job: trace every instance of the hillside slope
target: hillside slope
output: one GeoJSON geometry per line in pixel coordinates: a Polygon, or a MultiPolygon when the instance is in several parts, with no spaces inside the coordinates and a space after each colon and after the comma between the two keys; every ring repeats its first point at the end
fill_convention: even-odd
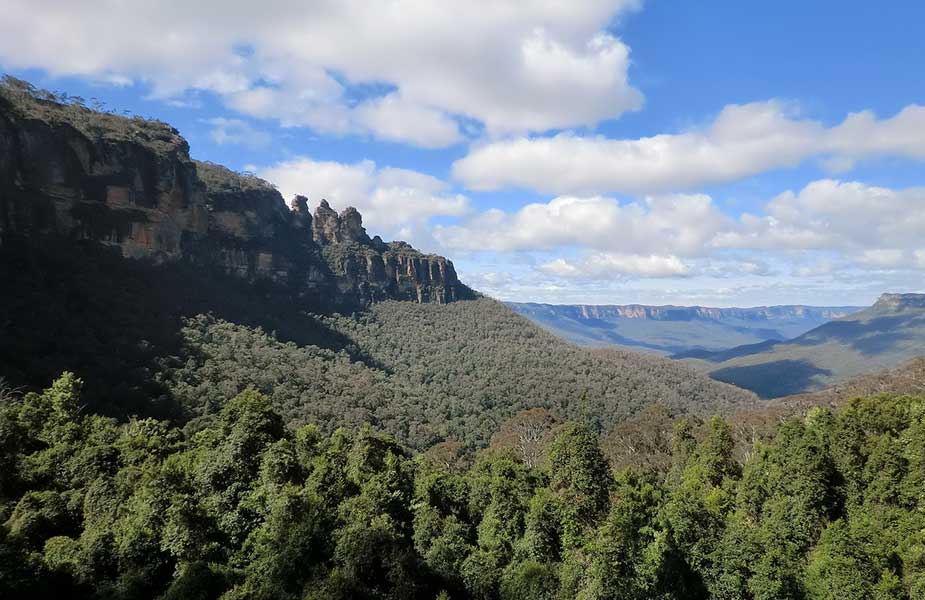
{"type": "Polygon", "coordinates": [[[607,428],[650,402],[662,402],[682,412],[723,412],[755,400],[751,394],[717,382],[674,362],[612,351],[592,352],[558,340],[496,302],[482,299],[458,280],[451,261],[366,234],[360,214],[350,207],[337,214],[324,200],[309,215],[306,197],[296,196],[289,208],[271,184],[217,165],[190,160],[187,142],[167,124],[98,113],[11,79],[0,84],[0,282],[0,374],[13,384],[39,389],[67,369],[85,379],[87,409],[114,416],[153,415],[199,426],[241,390],[251,386],[267,393],[290,422],[314,420],[327,429],[370,422],[417,448],[451,436],[477,445],[486,441],[499,422],[524,408],[539,406],[607,428]]]}
{"type": "Polygon", "coordinates": [[[242,389],[252,386],[270,395],[276,407],[291,422],[316,422],[329,429],[371,423],[418,448],[447,437],[482,444],[504,419],[527,407],[544,406],[561,416],[595,421],[603,431],[653,401],[668,405],[680,413],[728,412],[755,402],[752,394],[718,382],[676,361],[611,349],[583,349],[556,338],[499,303],[486,299],[437,305],[394,301],[374,304],[368,311],[347,315],[311,313],[271,286],[250,284],[239,279],[181,263],[157,266],[125,259],[89,246],[35,247],[10,245],[0,250],[0,275],[15,293],[0,295],[0,374],[15,384],[39,387],[66,368],[86,379],[88,409],[115,416],[154,415],[181,421],[213,414],[242,389]]]}
{"type": "Polygon", "coordinates": [[[715,353],[698,353],[688,361],[708,372],[713,378],[752,390],[762,397],[771,398],[819,390],[855,376],[897,366],[906,361],[925,354],[925,294],[885,294],[870,308],[825,324],[786,342],[769,342],[736,348],[715,353]]]}
{"type": "Polygon", "coordinates": [[[580,345],[592,347],[615,346],[656,353],[674,354],[696,350],[713,351],[770,340],[785,340],[795,337],[829,321],[856,312],[860,307],[775,306],[748,308],[717,308],[694,306],[599,305],[558,305],[508,302],[508,306],[559,337],[580,345]]]}
{"type": "Polygon", "coordinates": [[[680,413],[724,413],[753,404],[754,397],[742,390],[713,381],[690,368],[665,359],[614,350],[590,351],[561,341],[491,299],[480,299],[441,306],[396,302],[381,303],[356,316],[303,317],[317,320],[350,344],[340,353],[312,345],[288,344],[265,332],[203,316],[186,321],[183,331],[186,353],[177,366],[168,370],[168,385],[180,402],[195,412],[213,412],[228,398],[250,385],[268,394],[288,421],[353,426],[368,422],[419,448],[449,437],[475,444],[484,444],[502,421],[526,408],[545,407],[562,418],[588,420],[604,431],[651,403],[662,403],[680,413]]]}
{"type": "Polygon", "coordinates": [[[897,367],[854,377],[830,387],[814,392],[782,397],[766,403],[768,409],[786,409],[790,414],[803,413],[815,406],[837,408],[856,398],[886,394],[897,396],[925,396],[925,355],[911,360],[897,367]]]}

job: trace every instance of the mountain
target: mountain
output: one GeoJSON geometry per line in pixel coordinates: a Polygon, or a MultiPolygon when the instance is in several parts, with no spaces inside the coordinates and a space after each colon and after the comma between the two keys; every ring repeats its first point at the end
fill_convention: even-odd
{"type": "Polygon", "coordinates": [[[787,341],[770,341],[717,352],[694,352],[678,355],[705,370],[714,378],[754,391],[761,397],[770,398],[819,390],[855,376],[897,366],[913,358],[925,355],[925,294],[890,294],[883,294],[873,306],[848,316],[837,319],[787,341]]]}
{"type": "Polygon", "coordinates": [[[425,305],[393,301],[376,304],[359,315],[304,315],[349,345],[337,353],[320,345],[285,343],[271,333],[205,316],[185,320],[182,330],[183,349],[169,369],[166,382],[174,398],[194,415],[209,414],[239,391],[251,385],[267,393],[288,422],[359,426],[366,421],[415,447],[423,448],[448,437],[472,445],[484,445],[503,420],[532,407],[546,408],[559,417],[591,421],[600,432],[656,402],[683,414],[727,413],[756,404],[751,393],[712,380],[686,366],[670,360],[611,349],[592,351],[575,347],[543,331],[494,300],[485,298],[442,305],[425,305]]]}
{"type": "Polygon", "coordinates": [[[754,396],[669,360],[617,351],[580,349],[551,336],[497,302],[480,297],[458,280],[451,261],[366,234],[360,213],[350,207],[337,214],[324,200],[311,215],[306,198],[297,195],[288,207],[270,183],[189,157],[187,142],[166,124],[96,112],[11,79],[0,86],[0,278],[7,291],[0,295],[0,377],[37,390],[67,369],[84,378],[87,410],[119,417],[154,415],[203,428],[234,395],[251,386],[267,394],[289,423],[316,422],[326,430],[369,423],[420,449],[447,437],[483,445],[499,423],[523,408],[546,407],[563,418],[580,418],[603,430],[654,401],[691,413],[727,412],[754,402],[754,396]]]}
{"type": "Polygon", "coordinates": [[[583,346],[617,346],[655,353],[674,354],[699,350],[713,351],[770,340],[785,340],[799,335],[824,323],[857,311],[860,307],[773,306],[750,308],[717,308],[694,306],[598,305],[560,305],[508,302],[508,306],[559,337],[583,346]]]}
{"type": "Polygon", "coordinates": [[[853,399],[884,394],[899,396],[925,396],[925,355],[904,363],[897,367],[850,378],[833,386],[814,392],[783,397],[766,403],[766,407],[786,409],[791,413],[804,413],[810,408],[819,406],[833,408],[843,406],[853,399]]]}
{"type": "Polygon", "coordinates": [[[443,303],[473,294],[459,282],[451,262],[442,257],[422,254],[403,242],[384,243],[379,237],[367,236],[359,213],[351,207],[338,214],[323,200],[312,216],[307,209],[307,199],[297,195],[289,209],[280,194],[268,183],[252,176],[237,174],[221,166],[190,160],[188,144],[175,129],[161,122],[97,112],[38,90],[21,81],[6,77],[0,87],[0,244],[18,235],[36,240],[51,236],[76,241],[91,241],[108,247],[124,257],[163,263],[182,261],[231,274],[248,281],[271,281],[311,305],[346,311],[360,309],[376,301],[395,299],[443,303]]]}

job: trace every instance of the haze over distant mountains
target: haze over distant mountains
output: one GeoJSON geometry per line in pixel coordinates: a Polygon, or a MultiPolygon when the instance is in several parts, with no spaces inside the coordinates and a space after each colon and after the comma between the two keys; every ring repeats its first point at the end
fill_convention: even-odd
{"type": "Polygon", "coordinates": [[[598,305],[560,305],[508,302],[512,309],[562,338],[580,345],[592,347],[613,346],[664,354],[676,354],[699,350],[715,351],[772,340],[781,341],[795,337],[834,319],[848,315],[863,308],[854,306],[816,307],[798,305],[745,308],[716,308],[696,306],[598,305]]]}
{"type": "Polygon", "coordinates": [[[754,391],[761,397],[770,398],[817,390],[845,381],[851,377],[898,366],[906,361],[925,355],[925,294],[890,294],[883,294],[873,306],[825,324],[787,341],[770,341],[717,352],[690,352],[679,356],[706,370],[714,378],[754,391]]]}

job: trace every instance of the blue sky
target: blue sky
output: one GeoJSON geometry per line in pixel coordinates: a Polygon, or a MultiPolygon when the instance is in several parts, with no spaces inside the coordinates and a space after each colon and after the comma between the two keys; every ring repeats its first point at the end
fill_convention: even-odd
{"type": "Polygon", "coordinates": [[[471,3],[401,0],[383,3],[270,0],[257,6],[239,2],[163,3],[44,2],[9,0],[0,29],[0,69],[43,87],[99,100],[115,110],[156,117],[175,125],[190,142],[192,156],[258,172],[287,195],[305,192],[313,203],[325,196],[335,207],[358,206],[369,230],[451,257],[464,281],[498,298],[566,303],[671,303],[727,306],[789,303],[867,304],[883,291],[921,291],[925,272],[925,82],[914,70],[925,55],[925,5],[917,2],[686,2],[610,0],[471,3]]]}

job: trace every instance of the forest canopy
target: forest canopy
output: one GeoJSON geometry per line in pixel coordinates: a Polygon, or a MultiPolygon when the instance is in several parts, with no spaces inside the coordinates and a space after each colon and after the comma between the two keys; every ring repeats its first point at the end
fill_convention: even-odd
{"type": "Polygon", "coordinates": [[[0,321],[6,325],[0,340],[0,372],[15,384],[40,389],[64,370],[78,372],[86,383],[88,410],[123,420],[133,415],[185,422],[193,418],[208,423],[229,400],[249,386],[267,395],[287,423],[315,423],[327,434],[339,426],[358,427],[366,422],[418,450],[451,438],[472,445],[485,445],[501,422],[522,410],[541,406],[564,420],[594,415],[594,427],[602,433],[652,402],[694,414],[728,413],[756,402],[753,394],[707,377],[671,360],[612,350],[591,350],[575,347],[547,333],[498,302],[485,298],[436,306],[394,301],[376,304],[367,311],[350,315],[319,314],[274,287],[251,284],[184,262],[159,266],[125,260],[96,248],[72,244],[19,248],[10,242],[0,256],[0,279],[17,293],[0,294],[0,321]]]}
{"type": "Polygon", "coordinates": [[[265,395],[248,389],[223,406],[213,422],[193,432],[151,418],[120,422],[86,412],[81,379],[67,372],[41,393],[3,393],[0,417],[0,596],[12,598],[394,598],[658,598],[849,599],[925,598],[925,397],[877,396],[855,399],[836,411],[814,407],[804,418],[789,418],[740,453],[745,438],[724,418],[671,417],[664,407],[646,411],[602,446],[592,424],[579,420],[562,423],[541,409],[530,410],[501,425],[493,446],[474,453],[449,441],[417,454],[369,426],[324,433],[312,424],[288,428],[265,395]]]}

